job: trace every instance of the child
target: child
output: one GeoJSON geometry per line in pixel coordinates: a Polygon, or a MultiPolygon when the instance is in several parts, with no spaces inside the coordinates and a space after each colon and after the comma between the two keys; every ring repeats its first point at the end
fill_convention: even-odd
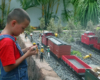
{"type": "Polygon", "coordinates": [[[42,61],[43,63],[43,57],[44,51],[43,46],[41,46],[41,50],[40,57],[40,63],[42,61]]]}
{"type": "Polygon", "coordinates": [[[48,60],[50,57],[50,49],[48,45],[47,47],[48,58],[47,56],[48,60]]]}
{"type": "Polygon", "coordinates": [[[17,8],[15,9],[11,12],[9,14],[7,18],[7,22],[5,27],[3,31],[1,32],[0,37],[0,63],[1,63],[3,64],[0,64],[1,72],[1,80],[28,80],[27,67],[27,65],[26,58],[32,55],[35,55],[36,54],[36,50],[33,50],[34,46],[32,46],[28,48],[26,48],[22,50],[21,49],[16,41],[16,38],[13,36],[19,36],[23,31],[24,33],[25,28],[29,25],[30,21],[30,19],[27,13],[23,9],[17,8]]]}

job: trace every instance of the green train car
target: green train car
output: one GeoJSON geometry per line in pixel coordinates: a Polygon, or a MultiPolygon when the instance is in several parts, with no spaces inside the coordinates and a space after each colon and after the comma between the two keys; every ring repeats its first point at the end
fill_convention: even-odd
{"type": "Polygon", "coordinates": [[[94,74],[91,70],[87,69],[85,73],[85,80],[100,80],[97,76],[98,75],[94,74]]]}

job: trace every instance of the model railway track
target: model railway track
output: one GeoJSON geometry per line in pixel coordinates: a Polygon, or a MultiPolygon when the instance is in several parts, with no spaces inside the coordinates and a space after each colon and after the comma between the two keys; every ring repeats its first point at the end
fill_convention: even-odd
{"type": "MultiPolygon", "coordinates": [[[[70,50],[71,50],[71,45],[69,45],[67,43],[61,40],[62,40],[53,36],[53,33],[50,32],[50,33],[45,33],[42,35],[42,41],[41,41],[44,45],[49,46],[50,50],[52,53],[51,53],[53,55],[54,59],[52,57],[53,61],[52,62],[53,64],[51,64],[51,66],[54,65],[54,69],[58,71],[57,69],[59,69],[60,72],[60,75],[59,76],[61,76],[62,70],[61,68],[66,67],[68,66],[69,68],[68,69],[70,68],[72,70],[68,72],[72,72],[72,73],[69,73],[67,77],[68,77],[75,72],[78,76],[81,77],[81,79],[79,78],[79,80],[82,80],[82,76],[85,76],[85,71],[86,69],[91,69],[91,67],[87,65],[89,65],[84,62],[85,62],[80,59],[78,57],[74,55],[74,56],[70,54],[70,50]],[[59,64],[61,64],[61,65],[59,65],[57,64],[58,66],[55,65],[56,64],[56,61],[59,62],[59,64]],[[64,64],[62,62],[64,61],[64,64]],[[67,66],[64,66],[64,65],[67,65],[67,66]],[[61,65],[63,66],[61,67],[61,65]],[[53,60],[56,59],[56,60],[53,60]],[[59,58],[57,59],[57,58],[59,58]],[[53,62],[53,61],[55,61],[53,62]],[[59,67],[60,67],[60,68],[59,67]],[[73,72],[72,71],[73,71],[73,72]]],[[[81,52],[83,52],[83,51],[81,51],[81,49],[80,48],[77,49],[78,48],[72,45],[73,48],[72,48],[73,50],[77,50],[81,52]]],[[[65,70],[65,74],[67,74],[66,71],[69,71],[64,69],[65,70]]],[[[89,63],[94,62],[91,60],[91,62],[90,62],[90,60],[89,60],[89,63]]],[[[83,54],[85,56],[85,54],[87,55],[86,52],[84,52],[85,54],[83,54]]],[[[74,79],[72,78],[73,80],[78,80],[74,78],[74,79]]],[[[70,80],[71,77],[70,78],[68,78],[70,80]]],[[[77,77],[75,74],[73,76],[75,75],[77,77]]],[[[59,74],[59,73],[58,74],[59,74]]],[[[63,77],[63,76],[62,76],[63,77]]],[[[84,80],[84,79],[83,80],[84,80]]]]}
{"type": "Polygon", "coordinates": [[[84,44],[80,42],[80,45],[86,49],[88,49],[93,52],[97,54],[98,55],[100,55],[100,51],[90,46],[89,48],[89,46],[84,44]]]}
{"type": "Polygon", "coordinates": [[[80,76],[68,65],[62,60],[60,61],[62,62],[58,62],[62,65],[66,67],[63,68],[67,71],[70,70],[68,71],[72,72],[72,74],[76,76],[78,80],[84,80],[84,76],[80,76]],[[70,68],[70,69],[69,70],[69,68],[70,68]]]}
{"type": "MultiPolygon", "coordinates": [[[[88,53],[86,51],[82,50],[80,49],[82,48],[76,48],[78,47],[71,46],[72,50],[76,50],[81,52],[82,54],[82,55],[86,56],[84,55],[88,55],[88,53]]],[[[90,59],[100,65],[100,60],[92,56],[90,59]]]]}
{"type": "Polygon", "coordinates": [[[100,60],[97,59],[93,57],[91,57],[92,60],[96,62],[96,63],[100,65],[100,60]]]}
{"type": "Polygon", "coordinates": [[[81,45],[80,46],[85,48],[86,49],[91,50],[89,51],[96,53],[94,54],[100,55],[100,51],[96,49],[91,46],[89,46],[85,44],[81,43],[81,41],[76,42],[77,45],[81,45]]]}
{"type": "MultiPolygon", "coordinates": [[[[71,72],[71,75],[74,75],[77,78],[77,80],[84,80],[84,78],[79,76],[77,73],[61,59],[59,59],[52,52],[49,53],[52,55],[53,58],[55,59],[56,62],[63,66],[63,69],[66,70],[67,72],[71,72]]],[[[45,48],[45,52],[47,53],[45,48]]],[[[45,47],[46,48],[46,47],[45,47]]],[[[67,79],[66,80],[67,80],[67,79]]]]}

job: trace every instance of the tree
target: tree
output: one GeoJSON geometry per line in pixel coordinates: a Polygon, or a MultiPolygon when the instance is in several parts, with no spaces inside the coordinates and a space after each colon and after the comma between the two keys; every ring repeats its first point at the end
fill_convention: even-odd
{"type": "Polygon", "coordinates": [[[55,24],[54,18],[51,18],[48,25],[47,26],[47,30],[54,32],[55,32],[56,25],[55,24]]]}
{"type": "Polygon", "coordinates": [[[58,11],[59,3],[60,5],[60,0],[38,0],[40,4],[41,6],[42,4],[42,17],[46,18],[45,19],[45,29],[49,23],[49,21],[53,16],[54,19],[59,17],[56,16],[56,15],[58,11]],[[55,5],[56,4],[57,4],[57,7],[55,13],[54,15],[53,12],[54,14],[53,9],[55,5]]]}
{"type": "Polygon", "coordinates": [[[7,4],[5,0],[2,0],[2,2],[0,6],[0,9],[2,13],[1,15],[0,22],[0,27],[1,29],[5,27],[5,20],[7,17],[7,16],[11,10],[10,7],[11,0],[7,0],[7,4]],[[7,10],[5,9],[8,8],[7,10]]]}
{"type": "Polygon", "coordinates": [[[39,4],[38,0],[16,0],[20,2],[23,9],[26,10],[32,7],[35,7],[39,5],[39,4]]]}
{"type": "Polygon", "coordinates": [[[82,33],[81,35],[82,31],[82,27],[80,22],[79,21],[76,25],[75,31],[76,30],[77,31],[76,36],[77,39],[74,41],[81,40],[81,37],[82,33]]]}
{"type": "MultiPolygon", "coordinates": [[[[44,18],[41,18],[41,20],[40,20],[40,28],[43,30],[45,26],[45,21],[44,18]]],[[[44,32],[44,31],[43,31],[44,32]]]]}
{"type": "Polygon", "coordinates": [[[54,17],[54,19],[58,18],[56,15],[57,14],[60,2],[60,0],[17,0],[20,1],[21,5],[24,10],[28,10],[27,9],[32,7],[36,7],[42,10],[42,14],[41,12],[42,16],[40,17],[43,17],[45,21],[45,30],[47,28],[47,24],[48,24],[50,19],[52,18],[50,17],[54,17]],[[57,4],[57,9],[56,7],[55,15],[54,13],[53,9],[54,9],[55,4],[57,4]],[[36,6],[40,5],[41,7],[40,8],[36,6]]]}
{"type": "Polygon", "coordinates": [[[64,11],[63,9],[62,13],[62,17],[63,21],[68,21],[71,15],[70,16],[70,12],[67,8],[66,10],[68,4],[70,3],[70,0],[63,0],[64,11]]]}
{"type": "Polygon", "coordinates": [[[60,36],[60,32],[61,34],[63,32],[63,28],[61,24],[61,20],[60,17],[55,28],[55,32],[57,32],[60,36]]]}
{"type": "Polygon", "coordinates": [[[94,27],[96,26],[94,26],[92,21],[91,20],[87,22],[87,25],[86,30],[94,31],[94,27]]]}
{"type": "Polygon", "coordinates": [[[76,21],[80,21],[82,26],[86,27],[88,21],[90,20],[94,23],[92,24],[96,24],[95,25],[99,23],[100,12],[99,7],[100,4],[98,4],[98,0],[72,0],[74,5],[75,5],[75,10],[74,14],[76,21]]]}

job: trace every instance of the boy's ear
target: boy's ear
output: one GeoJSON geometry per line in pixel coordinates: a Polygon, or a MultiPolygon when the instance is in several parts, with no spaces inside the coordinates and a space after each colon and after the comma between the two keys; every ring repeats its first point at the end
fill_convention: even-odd
{"type": "Polygon", "coordinates": [[[16,20],[12,20],[11,23],[12,27],[14,27],[17,22],[16,20]]]}

